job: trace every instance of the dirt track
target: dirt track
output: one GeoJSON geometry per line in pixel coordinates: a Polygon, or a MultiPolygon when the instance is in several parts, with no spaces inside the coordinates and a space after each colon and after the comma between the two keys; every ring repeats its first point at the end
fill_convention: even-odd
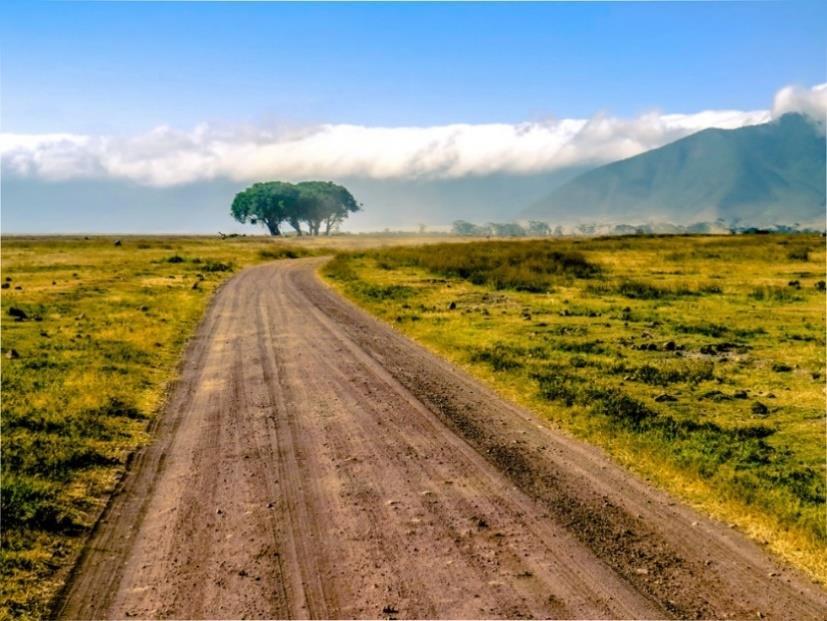
{"type": "Polygon", "coordinates": [[[539,425],[531,414],[506,403],[472,379],[341,300],[315,278],[316,259],[266,265],[241,272],[218,292],[187,354],[183,374],[155,431],[155,441],[138,456],[95,530],[58,607],[63,618],[204,618],[364,617],[475,618],[498,617],[610,618],[719,617],[824,618],[827,614],[826,593],[789,569],[781,568],[737,533],[673,502],[608,462],[599,452],[539,425]]]}

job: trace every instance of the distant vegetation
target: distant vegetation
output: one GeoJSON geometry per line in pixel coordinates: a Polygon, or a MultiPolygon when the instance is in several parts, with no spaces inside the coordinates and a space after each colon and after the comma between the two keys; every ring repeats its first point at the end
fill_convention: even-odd
{"type": "Polygon", "coordinates": [[[575,225],[552,225],[546,222],[533,220],[523,224],[519,222],[501,223],[492,222],[481,225],[462,220],[455,221],[452,225],[451,231],[453,235],[464,237],[542,237],[583,236],[587,237],[602,236],[704,234],[747,234],[808,233],[821,232],[821,230],[795,225],[777,225],[766,228],[760,228],[719,219],[713,222],[699,222],[687,225],[679,225],[663,222],[633,225],[629,224],[586,223],[575,225]]]}
{"type": "Polygon", "coordinates": [[[274,236],[282,235],[281,227],[286,222],[293,228],[296,234],[327,235],[336,230],[348,215],[359,210],[360,206],[347,189],[331,182],[311,181],[296,184],[274,181],[273,182],[257,183],[236,195],[231,207],[231,215],[241,223],[261,224],[274,236]],[[302,224],[306,224],[306,230],[302,230],[302,224]]]}
{"type": "Polygon", "coordinates": [[[821,236],[797,234],[702,237],[627,237],[522,241],[494,241],[376,250],[340,255],[324,272],[346,295],[572,433],[605,447],[616,459],[682,497],[737,525],[822,580],[827,579],[823,551],[827,538],[823,509],[827,498],[824,457],[825,289],[825,248],[821,236]]]}

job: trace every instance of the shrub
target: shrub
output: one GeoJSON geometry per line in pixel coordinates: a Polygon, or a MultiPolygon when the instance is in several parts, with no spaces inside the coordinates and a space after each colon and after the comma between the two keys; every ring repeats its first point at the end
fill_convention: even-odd
{"type": "Polygon", "coordinates": [[[410,287],[402,285],[377,285],[366,283],[360,283],[359,288],[359,293],[364,297],[379,301],[386,300],[400,300],[405,299],[411,296],[415,293],[414,289],[410,287]]]}
{"type": "Polygon", "coordinates": [[[300,247],[293,247],[277,246],[277,247],[260,250],[258,254],[260,258],[273,260],[284,259],[294,259],[312,255],[313,253],[307,249],[300,247]]]}
{"type": "Polygon", "coordinates": [[[487,284],[499,289],[512,289],[531,292],[547,292],[558,279],[591,278],[601,273],[599,267],[589,262],[581,253],[556,249],[553,243],[544,241],[529,242],[477,242],[465,244],[442,244],[423,247],[400,248],[372,253],[384,270],[402,266],[420,267],[440,275],[459,278],[478,285],[487,284]]]}
{"type": "Polygon", "coordinates": [[[810,249],[806,247],[801,248],[796,248],[792,250],[788,253],[788,259],[795,261],[809,261],[809,255],[810,249]]]}
{"type": "Polygon", "coordinates": [[[505,371],[520,368],[524,365],[518,358],[522,356],[524,352],[500,343],[498,343],[493,346],[473,353],[471,357],[471,362],[483,362],[487,363],[496,371],[505,371]]]}
{"type": "Polygon", "coordinates": [[[224,272],[233,271],[234,267],[232,263],[227,263],[209,260],[202,267],[203,271],[210,272],[224,272]]]}

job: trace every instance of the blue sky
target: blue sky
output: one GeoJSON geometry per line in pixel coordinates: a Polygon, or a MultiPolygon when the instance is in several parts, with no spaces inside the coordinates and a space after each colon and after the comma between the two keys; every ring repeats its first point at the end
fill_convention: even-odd
{"type": "Polygon", "coordinates": [[[767,109],[774,91],[787,84],[811,85],[824,82],[827,3],[735,2],[731,3],[471,4],[340,4],[202,3],[11,2],[0,7],[0,47],[2,75],[2,130],[8,132],[68,132],[129,135],[162,124],[186,129],[200,122],[270,124],[348,123],[389,126],[532,121],[549,117],[588,117],[600,111],[627,118],[654,109],[672,112],[693,112],[706,109],[767,109]]]}

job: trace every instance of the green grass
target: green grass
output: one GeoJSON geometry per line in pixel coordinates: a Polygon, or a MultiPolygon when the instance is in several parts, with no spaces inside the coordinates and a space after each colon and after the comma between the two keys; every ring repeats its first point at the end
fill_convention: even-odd
{"type": "Polygon", "coordinates": [[[492,242],[369,251],[340,255],[323,270],[327,278],[348,297],[568,432],[602,447],[619,462],[689,502],[736,526],[823,582],[827,580],[824,441],[825,313],[825,256],[823,239],[814,235],[720,237],[650,237],[518,242],[492,242]],[[405,291],[405,296],[370,296],[368,292],[392,287],[405,291]]]}
{"type": "Polygon", "coordinates": [[[2,590],[0,594],[0,618],[45,618],[49,604],[86,534],[123,469],[128,455],[148,440],[147,426],[163,403],[165,390],[175,374],[180,355],[216,287],[242,266],[267,260],[311,254],[315,250],[262,238],[124,238],[119,248],[108,238],[14,238],[2,240],[2,494],[2,590]]]}

